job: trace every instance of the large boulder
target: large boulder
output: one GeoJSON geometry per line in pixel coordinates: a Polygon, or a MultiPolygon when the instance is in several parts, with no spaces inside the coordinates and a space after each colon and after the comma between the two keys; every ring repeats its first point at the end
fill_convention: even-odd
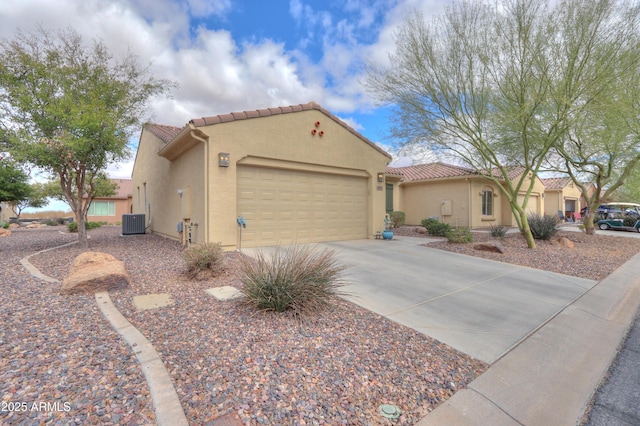
{"type": "Polygon", "coordinates": [[[499,253],[504,253],[505,249],[503,245],[498,242],[492,241],[488,241],[490,242],[481,242],[474,245],[473,248],[480,251],[483,251],[499,253]]]}
{"type": "Polygon", "coordinates": [[[0,237],[7,237],[11,235],[11,231],[8,229],[0,228],[0,237]]]}
{"type": "Polygon", "coordinates": [[[110,254],[95,252],[85,252],[75,258],[70,271],[66,278],[63,280],[61,292],[64,294],[68,294],[84,292],[91,293],[99,291],[122,288],[128,286],[130,279],[123,262],[116,259],[110,254]]]}
{"type": "Polygon", "coordinates": [[[415,232],[421,234],[427,234],[428,232],[428,231],[425,227],[419,226],[415,228],[415,232]]]}
{"type": "Polygon", "coordinates": [[[565,237],[559,237],[555,240],[558,245],[563,247],[572,249],[575,248],[575,244],[569,239],[565,237]]]}

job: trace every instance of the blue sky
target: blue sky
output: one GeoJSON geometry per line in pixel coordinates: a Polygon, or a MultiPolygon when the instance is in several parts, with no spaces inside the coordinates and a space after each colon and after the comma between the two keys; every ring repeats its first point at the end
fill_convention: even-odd
{"type": "MultiPolygon", "coordinates": [[[[116,56],[130,48],[145,63],[150,63],[155,77],[175,80],[179,85],[170,98],[155,100],[150,106],[148,119],[153,122],[181,127],[193,118],[240,111],[310,102],[314,100],[373,141],[388,149],[390,141],[385,139],[388,111],[377,106],[363,87],[363,64],[367,61],[383,65],[393,47],[393,33],[409,11],[419,9],[426,17],[442,13],[449,0],[127,0],[1,0],[0,5],[0,37],[12,38],[18,28],[29,31],[39,24],[49,29],[73,27],[88,40],[101,38],[116,56]]],[[[111,177],[129,178],[134,158],[127,162],[109,167],[111,177]]]]}

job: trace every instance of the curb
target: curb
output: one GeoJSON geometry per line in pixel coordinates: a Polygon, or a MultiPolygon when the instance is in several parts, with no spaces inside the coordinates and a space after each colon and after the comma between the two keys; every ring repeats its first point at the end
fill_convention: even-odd
{"type": "Polygon", "coordinates": [[[547,424],[580,424],[591,400],[615,359],[640,307],[640,252],[607,277],[602,280],[517,344],[464,389],[457,393],[419,421],[416,426],[435,426],[453,424],[464,426],[472,426],[485,424],[514,425],[547,424]]]}
{"type": "MultiPolygon", "coordinates": [[[[162,426],[189,425],[170,377],[159,355],[149,340],[126,319],[114,305],[107,291],[95,292],[96,302],[102,313],[119,335],[123,337],[135,354],[149,387],[156,416],[157,424],[162,426]]],[[[74,242],[36,252],[21,259],[20,263],[35,278],[51,283],[59,283],[60,281],[41,273],[28,259],[33,256],[49,251],[77,243],[74,242]]]]}

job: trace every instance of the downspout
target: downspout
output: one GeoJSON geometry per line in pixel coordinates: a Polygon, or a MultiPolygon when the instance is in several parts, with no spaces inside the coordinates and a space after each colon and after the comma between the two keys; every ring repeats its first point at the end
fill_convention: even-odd
{"type": "Polygon", "coordinates": [[[469,187],[468,188],[468,209],[467,207],[468,213],[468,228],[472,230],[472,204],[471,206],[472,198],[472,186],[471,181],[467,178],[468,179],[464,179],[468,182],[469,187]]]}
{"type": "Polygon", "coordinates": [[[209,210],[209,160],[209,145],[208,147],[209,138],[206,134],[196,128],[193,124],[188,124],[191,128],[190,134],[193,139],[202,142],[204,145],[204,186],[203,184],[204,192],[204,205],[205,209],[204,214],[204,234],[205,242],[209,242],[209,223],[210,219],[209,210]]]}

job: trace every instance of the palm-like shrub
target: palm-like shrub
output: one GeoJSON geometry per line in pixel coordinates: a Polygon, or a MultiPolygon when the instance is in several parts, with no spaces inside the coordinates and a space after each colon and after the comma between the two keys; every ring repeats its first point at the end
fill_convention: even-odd
{"type": "Polygon", "coordinates": [[[502,225],[491,225],[490,228],[490,235],[495,238],[505,238],[507,233],[507,232],[506,228],[502,225]]]}
{"type": "Polygon", "coordinates": [[[561,220],[556,215],[544,215],[532,214],[528,216],[528,221],[533,237],[540,240],[550,240],[557,232],[557,227],[561,220]]]}
{"type": "Polygon", "coordinates": [[[345,294],[339,289],[346,284],[342,276],[346,267],[338,263],[333,251],[325,249],[320,251],[309,247],[292,246],[287,248],[279,247],[271,256],[259,251],[255,258],[244,258],[241,267],[241,275],[242,285],[240,290],[246,297],[248,302],[261,310],[280,312],[291,310],[296,313],[314,313],[331,304],[331,300],[336,296],[345,294]]]}
{"type": "Polygon", "coordinates": [[[194,244],[185,249],[182,253],[190,278],[194,278],[202,272],[208,272],[213,275],[217,275],[224,267],[224,252],[220,244],[221,243],[216,243],[206,242],[208,243],[194,244]]]}

